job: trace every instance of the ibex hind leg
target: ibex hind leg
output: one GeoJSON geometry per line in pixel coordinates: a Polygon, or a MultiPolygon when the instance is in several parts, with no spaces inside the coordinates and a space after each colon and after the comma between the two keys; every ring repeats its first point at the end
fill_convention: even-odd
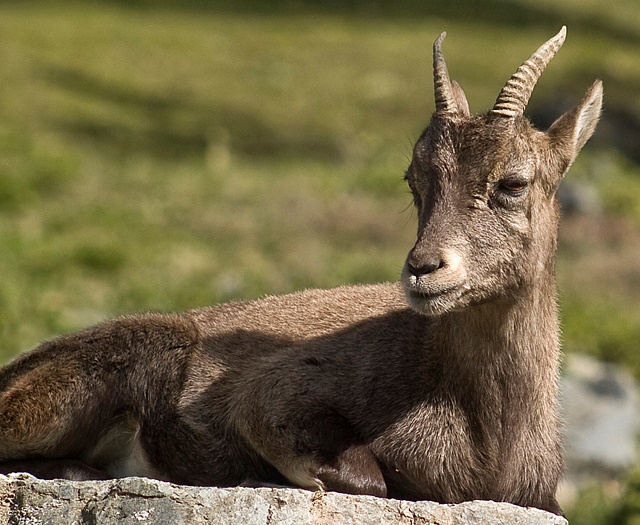
{"type": "Polygon", "coordinates": [[[81,363],[66,355],[60,355],[50,358],[47,352],[36,352],[31,355],[26,355],[0,371],[0,382],[2,386],[0,393],[0,461],[30,458],[56,458],[78,456],[84,444],[91,441],[101,430],[101,426],[108,411],[100,408],[100,397],[106,397],[99,385],[92,385],[81,363]]]}
{"type": "Polygon", "coordinates": [[[86,373],[80,363],[73,364],[69,358],[66,366],[57,361],[43,362],[15,377],[0,395],[0,472],[24,471],[45,479],[60,478],[81,480],[86,479],[103,479],[136,475],[163,478],[151,464],[139,438],[140,430],[138,419],[118,405],[115,394],[107,386],[86,373]]]}
{"type": "Polygon", "coordinates": [[[26,373],[0,394],[0,473],[23,471],[45,479],[61,478],[77,480],[114,478],[135,475],[164,479],[162,473],[153,466],[140,440],[140,424],[136,416],[124,409],[116,410],[117,404],[113,403],[114,395],[109,395],[106,389],[78,373],[67,376],[65,371],[53,372],[48,365],[42,365],[26,373]]]}

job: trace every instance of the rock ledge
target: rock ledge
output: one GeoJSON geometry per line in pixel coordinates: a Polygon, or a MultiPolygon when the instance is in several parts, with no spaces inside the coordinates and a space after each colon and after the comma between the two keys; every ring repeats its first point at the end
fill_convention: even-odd
{"type": "Polygon", "coordinates": [[[42,481],[25,474],[13,474],[0,477],[0,525],[72,524],[95,525],[101,524],[138,525],[147,523],[173,525],[185,524],[250,525],[289,524],[294,525],[397,525],[434,525],[438,524],[461,525],[567,525],[565,519],[536,509],[523,508],[509,504],[483,501],[476,501],[453,505],[443,505],[431,502],[412,502],[330,493],[316,493],[295,489],[273,488],[235,488],[231,489],[188,487],[142,478],[128,478],[98,482],[42,481]]]}

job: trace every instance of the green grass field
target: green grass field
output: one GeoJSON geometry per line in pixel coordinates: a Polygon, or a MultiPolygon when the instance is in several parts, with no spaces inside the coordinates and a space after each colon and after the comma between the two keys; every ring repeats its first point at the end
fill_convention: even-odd
{"type": "MultiPolygon", "coordinates": [[[[567,42],[542,78],[531,101],[531,114],[545,122],[578,101],[596,77],[605,81],[605,110],[640,123],[640,65],[640,5],[634,0],[619,0],[613,10],[605,0],[571,1],[532,0],[446,3],[437,1],[351,2],[223,1],[141,2],[2,2],[0,12],[0,362],[47,338],[120,314],[142,311],[167,311],[306,288],[397,279],[417,226],[402,177],[413,144],[432,114],[431,42],[444,29],[449,33],[444,46],[450,72],[465,88],[473,112],[489,110],[501,86],[528,55],[566,23],[569,29],[567,42]]],[[[569,176],[597,190],[603,209],[597,218],[572,218],[563,229],[559,266],[565,347],[629,365],[640,378],[640,166],[624,146],[630,137],[611,120],[585,150],[569,176]]]]}

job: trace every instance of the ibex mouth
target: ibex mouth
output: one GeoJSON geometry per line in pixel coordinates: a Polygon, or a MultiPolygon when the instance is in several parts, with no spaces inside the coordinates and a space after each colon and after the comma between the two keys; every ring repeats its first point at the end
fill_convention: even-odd
{"type": "Polygon", "coordinates": [[[412,299],[423,300],[434,300],[447,294],[452,290],[446,290],[430,292],[421,291],[419,290],[407,289],[407,293],[412,299]]]}
{"type": "Polygon", "coordinates": [[[404,285],[405,291],[410,307],[419,313],[426,315],[439,315],[460,308],[460,299],[464,294],[465,287],[461,284],[451,284],[443,286],[426,286],[417,279],[411,277],[404,280],[404,285]]]}

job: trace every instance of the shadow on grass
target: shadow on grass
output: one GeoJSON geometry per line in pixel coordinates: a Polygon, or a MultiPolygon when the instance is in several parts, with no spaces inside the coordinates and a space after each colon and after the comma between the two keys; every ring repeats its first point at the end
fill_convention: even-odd
{"type": "Polygon", "coordinates": [[[422,17],[433,17],[454,19],[494,27],[499,24],[521,28],[525,25],[529,28],[537,26],[558,30],[563,24],[598,34],[605,34],[611,38],[627,42],[640,42],[640,31],[629,27],[620,27],[611,21],[590,13],[576,9],[571,12],[548,6],[527,5],[511,0],[486,0],[482,2],[471,0],[455,2],[448,0],[398,0],[390,2],[386,0],[195,0],[103,0],[104,3],[113,3],[140,9],[161,8],[180,11],[234,12],[263,15],[281,15],[301,13],[333,14],[342,16],[364,18],[406,19],[411,20],[422,17]]]}
{"type": "Polygon", "coordinates": [[[138,151],[162,158],[205,155],[209,147],[221,146],[229,149],[235,154],[251,158],[275,157],[279,156],[307,158],[328,161],[340,161],[344,155],[344,148],[335,136],[325,135],[311,129],[284,129],[273,126],[247,110],[227,105],[223,106],[198,100],[179,93],[162,93],[139,90],[129,85],[123,86],[92,76],[86,72],[67,68],[49,67],[42,70],[47,81],[79,97],[96,99],[102,104],[116,110],[110,118],[66,114],[53,117],[51,124],[58,130],[80,140],[91,141],[100,147],[122,152],[138,151]],[[136,118],[122,118],[123,114],[136,118]]]}
{"type": "MultiPolygon", "coordinates": [[[[134,115],[135,119],[109,119],[86,116],[57,116],[51,123],[54,128],[79,140],[90,141],[99,147],[120,153],[140,152],[161,158],[180,158],[206,155],[210,147],[227,147],[233,154],[252,159],[275,157],[302,158],[322,161],[337,162],[344,160],[345,148],[337,136],[309,127],[289,129],[271,125],[245,109],[202,101],[176,93],[164,93],[137,90],[130,86],[119,85],[90,75],[86,72],[67,68],[42,68],[47,81],[78,96],[98,99],[101,103],[117,109],[116,113],[134,115]]],[[[628,158],[640,163],[640,152],[636,146],[640,141],[640,117],[626,108],[626,96],[634,87],[630,85],[621,85],[619,79],[603,79],[607,88],[607,108],[593,142],[614,147],[625,153],[628,158]]],[[[593,80],[591,71],[572,76],[550,98],[538,100],[529,110],[530,117],[539,129],[547,129],[555,119],[579,102],[576,94],[587,87],[593,80]]]]}

